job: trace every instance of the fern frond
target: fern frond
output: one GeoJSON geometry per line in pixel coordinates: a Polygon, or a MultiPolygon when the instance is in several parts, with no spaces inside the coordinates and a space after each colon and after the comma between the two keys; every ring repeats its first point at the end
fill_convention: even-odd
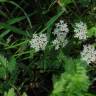
{"type": "Polygon", "coordinates": [[[86,74],[86,67],[84,66],[82,66],[82,62],[79,60],[75,60],[69,59],[71,60],[67,59],[70,60],[64,65],[69,65],[74,66],[75,64],[75,67],[71,67],[70,70],[70,72],[67,68],[66,66],[65,69],[66,71],[65,72],[61,74],[60,78],[55,81],[54,85],[54,89],[51,95],[52,96],[85,96],[85,93],[87,93],[87,90],[90,83],[88,79],[88,76],[86,74]],[[72,68],[74,69],[71,69],[72,68]]]}

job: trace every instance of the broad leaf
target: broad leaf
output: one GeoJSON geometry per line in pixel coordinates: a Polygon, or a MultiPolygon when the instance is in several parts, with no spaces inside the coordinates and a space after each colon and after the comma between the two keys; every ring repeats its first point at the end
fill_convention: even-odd
{"type": "Polygon", "coordinates": [[[16,96],[15,92],[13,88],[11,88],[12,89],[9,89],[8,93],[6,92],[5,91],[4,96],[16,96]]]}
{"type": "Polygon", "coordinates": [[[96,26],[93,27],[88,30],[87,36],[89,37],[96,36],[96,26]]]}

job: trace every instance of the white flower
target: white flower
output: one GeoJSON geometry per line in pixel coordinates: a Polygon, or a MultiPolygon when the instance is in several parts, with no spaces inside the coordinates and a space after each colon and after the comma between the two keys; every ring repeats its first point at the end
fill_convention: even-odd
{"type": "Polygon", "coordinates": [[[57,37],[55,40],[53,40],[52,44],[53,42],[53,46],[55,46],[55,50],[57,50],[61,47],[65,47],[68,42],[68,40],[66,38],[64,41],[60,41],[57,37]]]}
{"type": "Polygon", "coordinates": [[[46,34],[42,34],[42,33],[38,35],[37,34],[33,34],[33,37],[30,42],[31,46],[31,48],[34,48],[36,50],[34,51],[45,50],[45,48],[48,42],[46,34]]]}
{"type": "Polygon", "coordinates": [[[82,60],[86,61],[88,64],[93,62],[96,61],[96,52],[95,48],[91,45],[84,45],[84,48],[82,52],[81,51],[81,56],[82,60]]]}
{"type": "Polygon", "coordinates": [[[54,35],[58,35],[64,33],[65,37],[69,31],[68,26],[66,23],[65,24],[63,20],[60,20],[59,23],[56,23],[56,28],[55,28],[53,33],[54,35]]]}
{"type": "Polygon", "coordinates": [[[63,20],[60,20],[60,22],[56,24],[56,28],[54,29],[53,34],[57,37],[55,38],[57,39],[53,40],[52,44],[53,42],[53,46],[55,46],[55,50],[57,50],[61,47],[59,46],[64,47],[65,47],[65,45],[69,42],[66,40],[66,36],[69,31],[68,26],[66,23],[65,24],[63,20]]]}
{"type": "Polygon", "coordinates": [[[55,50],[58,50],[60,47],[60,42],[57,38],[52,42],[55,47],[55,50]]]}
{"type": "Polygon", "coordinates": [[[81,21],[79,23],[75,23],[75,27],[74,30],[75,34],[74,37],[79,38],[81,40],[86,40],[87,36],[86,34],[87,32],[87,25],[81,21]]]}

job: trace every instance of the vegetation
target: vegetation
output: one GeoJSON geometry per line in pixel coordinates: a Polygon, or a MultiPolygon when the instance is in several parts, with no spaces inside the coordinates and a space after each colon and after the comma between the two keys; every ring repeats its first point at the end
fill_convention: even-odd
{"type": "Polygon", "coordinates": [[[0,0],[0,96],[96,96],[96,83],[95,85],[96,79],[96,23],[96,0],[0,0]]]}

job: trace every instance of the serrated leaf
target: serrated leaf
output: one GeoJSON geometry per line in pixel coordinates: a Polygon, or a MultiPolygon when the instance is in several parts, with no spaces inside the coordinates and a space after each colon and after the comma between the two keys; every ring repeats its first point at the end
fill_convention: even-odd
{"type": "Polygon", "coordinates": [[[11,57],[8,63],[7,59],[2,55],[0,55],[0,78],[2,78],[6,77],[8,71],[8,73],[13,73],[15,71],[16,67],[16,61],[14,57],[11,57]]]}

